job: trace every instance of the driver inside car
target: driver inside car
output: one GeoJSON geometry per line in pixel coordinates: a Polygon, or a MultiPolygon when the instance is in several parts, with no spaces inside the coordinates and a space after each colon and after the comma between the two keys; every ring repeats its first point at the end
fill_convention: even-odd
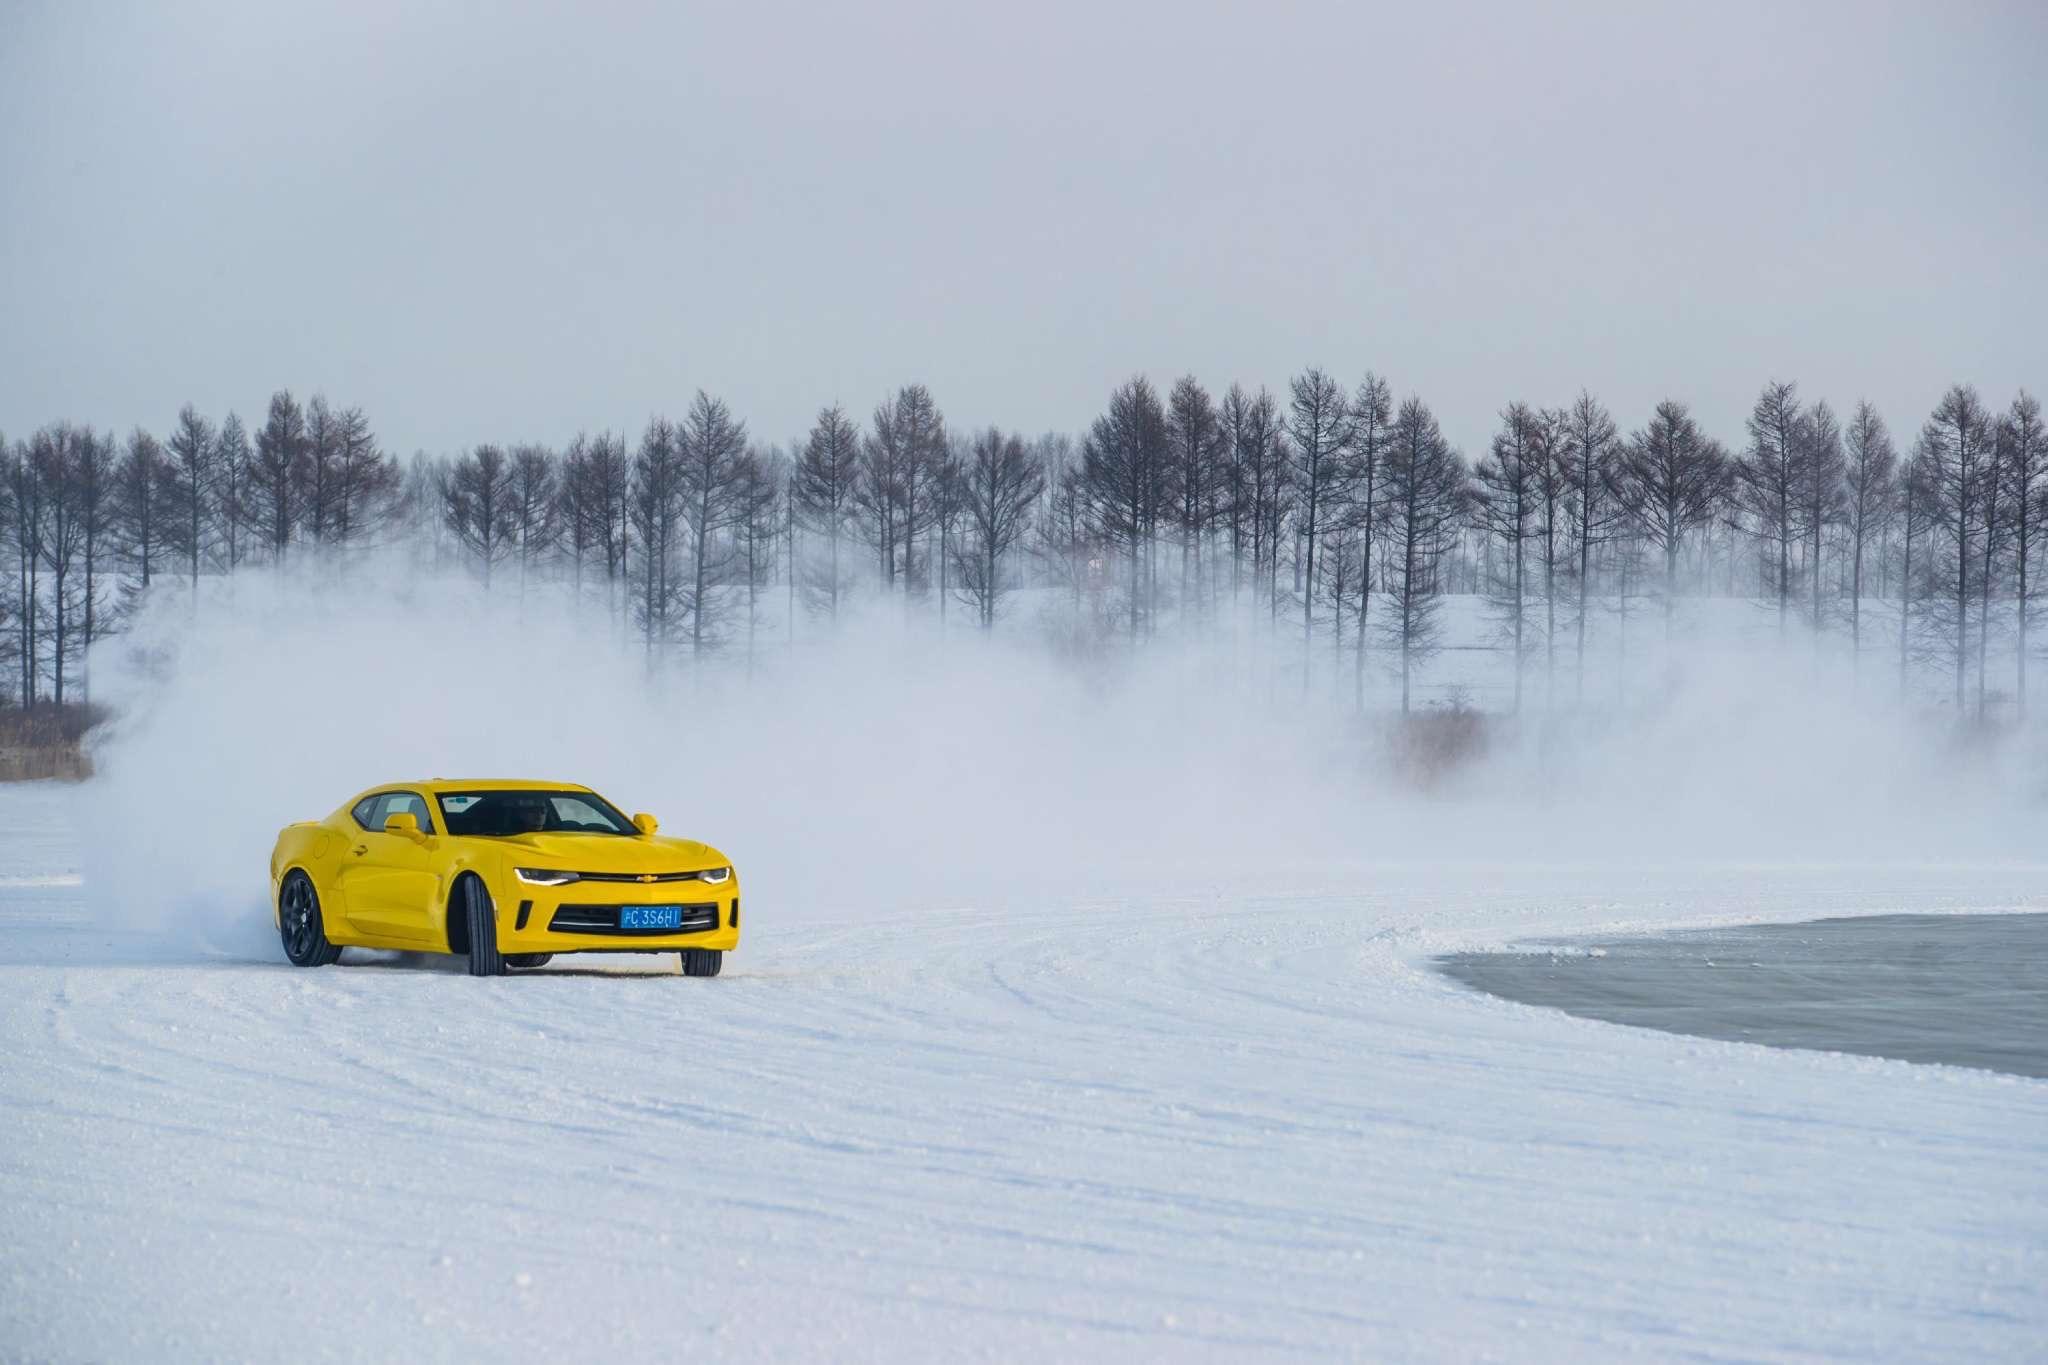
{"type": "Polygon", "coordinates": [[[543,831],[547,826],[547,803],[545,799],[521,799],[507,803],[506,824],[510,832],[516,834],[543,831]]]}

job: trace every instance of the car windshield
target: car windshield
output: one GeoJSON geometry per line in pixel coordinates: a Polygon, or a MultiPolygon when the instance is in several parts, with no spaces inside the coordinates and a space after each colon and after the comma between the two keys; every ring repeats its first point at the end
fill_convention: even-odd
{"type": "Polygon", "coordinates": [[[555,832],[627,835],[637,833],[632,823],[601,797],[589,792],[533,790],[481,790],[439,793],[438,801],[450,835],[501,837],[540,832],[555,832]]]}

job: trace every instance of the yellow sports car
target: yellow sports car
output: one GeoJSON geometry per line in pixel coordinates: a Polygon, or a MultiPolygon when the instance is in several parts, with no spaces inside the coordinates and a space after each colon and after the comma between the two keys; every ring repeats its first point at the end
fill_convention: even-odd
{"type": "Polygon", "coordinates": [[[536,967],[565,952],[679,952],[684,975],[715,976],[738,941],[740,902],[737,873],[722,852],[696,841],[658,836],[652,815],[625,816],[587,786],[529,781],[437,779],[372,788],[320,821],[290,824],[278,835],[270,867],[276,922],[288,960],[303,967],[332,964],[345,946],[466,954],[471,975],[496,976],[510,967],[536,967]]]}

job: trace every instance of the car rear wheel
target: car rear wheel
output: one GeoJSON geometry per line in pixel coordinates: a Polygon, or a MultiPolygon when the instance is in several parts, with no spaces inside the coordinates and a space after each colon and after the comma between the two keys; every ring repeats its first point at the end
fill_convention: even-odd
{"type": "Polygon", "coordinates": [[[480,878],[470,874],[462,883],[469,949],[468,970],[471,976],[497,976],[505,974],[506,958],[499,952],[494,908],[488,892],[480,878]]]}
{"type": "Polygon", "coordinates": [[[289,961],[298,967],[317,967],[331,964],[340,956],[340,948],[326,938],[317,892],[309,878],[304,872],[293,870],[285,879],[280,891],[279,926],[282,945],[289,961]]]}
{"type": "Polygon", "coordinates": [[[504,955],[504,961],[510,967],[525,969],[537,968],[545,965],[552,959],[553,953],[519,953],[504,955]]]}
{"type": "Polygon", "coordinates": [[[684,948],[680,952],[683,974],[694,977],[712,977],[719,975],[722,965],[722,950],[695,948],[684,948]]]}

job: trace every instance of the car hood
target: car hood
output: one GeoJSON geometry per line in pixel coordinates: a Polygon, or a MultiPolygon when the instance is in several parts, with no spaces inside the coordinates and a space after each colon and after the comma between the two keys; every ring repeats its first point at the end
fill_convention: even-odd
{"type": "Polygon", "coordinates": [[[661,837],[649,838],[543,832],[496,838],[492,841],[506,848],[531,850],[543,864],[571,871],[636,873],[684,871],[723,863],[721,854],[708,846],[692,840],[661,837]]]}

